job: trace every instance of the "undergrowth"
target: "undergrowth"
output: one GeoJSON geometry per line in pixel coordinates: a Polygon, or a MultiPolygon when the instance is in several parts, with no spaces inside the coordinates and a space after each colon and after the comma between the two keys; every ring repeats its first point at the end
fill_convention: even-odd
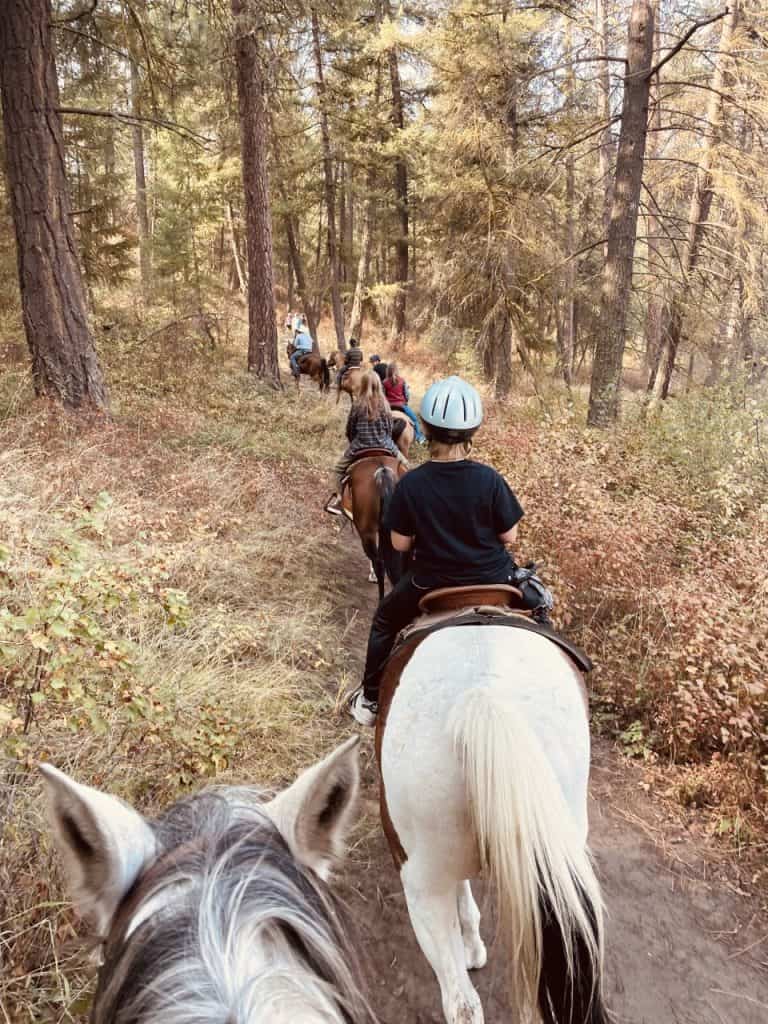
{"type": "MultiPolygon", "coordinates": [[[[305,384],[302,396],[263,389],[241,369],[244,345],[163,331],[144,325],[151,347],[124,328],[104,346],[115,417],[84,421],[30,402],[25,373],[13,368],[0,380],[0,948],[0,1003],[4,1021],[85,1020],[91,983],[87,963],[71,950],[76,928],[47,839],[34,764],[43,759],[136,803],[149,814],[179,793],[213,778],[281,784],[329,748],[344,727],[334,715],[338,692],[362,652],[367,625],[346,579],[352,573],[364,588],[364,561],[353,540],[340,539],[320,507],[329,490],[328,469],[343,445],[344,404],[337,408],[305,384]]],[[[725,393],[679,399],[648,423],[631,414],[612,436],[585,431],[560,393],[537,396],[521,385],[510,404],[493,405],[475,452],[504,471],[526,508],[518,557],[539,559],[558,600],[555,620],[585,646],[598,665],[591,679],[594,727],[616,736],[628,754],[667,768],[667,781],[680,805],[710,814],[711,832],[741,848],[766,842],[768,588],[763,563],[768,537],[768,487],[759,408],[725,393]]],[[[418,395],[438,375],[464,367],[465,355],[415,347],[399,358],[418,395]]]]}

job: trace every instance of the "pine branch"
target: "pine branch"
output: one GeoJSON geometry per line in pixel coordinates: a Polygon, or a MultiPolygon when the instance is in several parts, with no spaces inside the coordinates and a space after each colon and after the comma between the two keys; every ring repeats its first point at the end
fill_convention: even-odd
{"type": "Polygon", "coordinates": [[[729,8],[727,7],[717,14],[694,23],[691,27],[672,49],[645,74],[645,80],[649,79],[658,74],[661,68],[677,54],[685,45],[690,38],[701,28],[705,27],[718,21],[729,14],[729,8]]]}
{"type": "Polygon", "coordinates": [[[214,139],[202,135],[183,125],[163,119],[130,114],[130,113],[99,110],[75,107],[56,107],[56,111],[61,114],[81,115],[110,118],[131,126],[137,123],[148,123],[172,132],[202,148],[214,143],[214,139]]]}
{"type": "Polygon", "coordinates": [[[126,52],[119,49],[91,34],[71,27],[62,23],[53,23],[54,27],[59,28],[63,31],[91,41],[120,57],[126,60],[130,60],[130,56],[126,52]]]}

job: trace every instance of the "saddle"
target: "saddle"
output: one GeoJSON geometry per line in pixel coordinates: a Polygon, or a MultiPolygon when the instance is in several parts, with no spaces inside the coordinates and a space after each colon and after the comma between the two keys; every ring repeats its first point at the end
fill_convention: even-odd
{"type": "MultiPolygon", "coordinates": [[[[407,650],[409,656],[426,636],[442,628],[469,625],[493,625],[524,629],[544,636],[566,653],[581,672],[590,672],[594,665],[584,651],[553,628],[535,620],[532,611],[524,607],[523,595],[517,587],[500,584],[442,588],[426,593],[419,603],[420,615],[399,633],[390,660],[400,660],[407,650]]],[[[389,662],[384,671],[389,670],[389,662]]]]}

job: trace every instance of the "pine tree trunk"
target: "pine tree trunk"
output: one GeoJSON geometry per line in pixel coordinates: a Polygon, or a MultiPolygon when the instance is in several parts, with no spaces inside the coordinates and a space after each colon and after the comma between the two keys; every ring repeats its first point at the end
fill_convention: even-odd
{"type": "MultiPolygon", "coordinates": [[[[402,347],[406,340],[406,317],[407,291],[409,280],[409,217],[408,194],[408,174],[405,158],[399,151],[394,164],[395,173],[394,180],[397,214],[399,230],[395,240],[396,264],[396,280],[398,288],[394,301],[392,332],[392,342],[396,348],[402,347]]],[[[397,134],[403,132],[405,124],[399,65],[399,54],[394,46],[389,50],[388,58],[392,99],[392,120],[397,134]]],[[[386,11],[389,15],[389,3],[386,11]]]]}
{"type": "MultiPolygon", "coordinates": [[[[644,361],[649,377],[649,389],[653,388],[653,380],[657,374],[663,339],[664,285],[659,283],[655,286],[660,290],[652,292],[648,302],[645,325],[644,352],[644,361]]],[[[658,278],[664,272],[664,264],[659,254],[662,243],[660,236],[660,222],[651,198],[646,219],[646,228],[648,256],[648,267],[652,289],[654,277],[658,278]]],[[[653,108],[650,127],[652,129],[647,146],[648,159],[654,158],[660,147],[662,117],[661,117],[660,73],[656,73],[652,87],[653,108]]],[[[657,10],[654,38],[655,55],[660,52],[661,42],[660,21],[661,13],[657,10]]]]}
{"type": "Polygon", "coordinates": [[[287,295],[286,299],[288,312],[290,313],[293,309],[295,304],[294,293],[294,285],[295,279],[293,265],[293,261],[289,251],[286,269],[287,289],[287,295]]]}
{"type": "Polygon", "coordinates": [[[88,323],[82,277],[75,246],[65,172],[63,137],[59,108],[59,94],[50,28],[52,15],[49,0],[6,0],[0,20],[0,91],[2,98],[7,180],[17,243],[17,260],[24,325],[32,360],[32,372],[35,394],[59,401],[69,408],[88,406],[107,409],[107,392],[88,323]]]}
{"type": "Polygon", "coordinates": [[[341,160],[338,164],[338,216],[339,238],[339,260],[340,282],[346,285],[348,276],[347,271],[347,250],[346,246],[347,230],[347,178],[345,161],[341,160]]]}
{"type": "Polygon", "coordinates": [[[245,295],[247,292],[247,285],[238,248],[234,227],[234,221],[231,202],[228,201],[225,205],[225,216],[227,232],[231,249],[238,287],[241,294],[245,295]]]}
{"type": "Polygon", "coordinates": [[[710,130],[696,175],[689,209],[687,238],[682,261],[682,274],[680,282],[670,302],[667,319],[662,328],[662,336],[664,340],[663,373],[656,380],[652,398],[664,400],[668,397],[683,329],[685,301],[689,295],[691,278],[698,264],[702,239],[714,196],[714,183],[712,173],[713,162],[722,123],[724,74],[725,59],[731,48],[733,35],[739,16],[739,1],[734,0],[723,24],[716,67],[712,78],[707,119],[710,130]]]}
{"type": "Polygon", "coordinates": [[[362,341],[364,317],[364,300],[370,269],[370,263],[372,243],[372,226],[374,214],[374,200],[370,192],[373,174],[370,169],[367,178],[367,187],[368,193],[366,201],[356,279],[350,322],[350,336],[362,341]]]}
{"type": "MultiPolygon", "coordinates": [[[[150,294],[151,284],[151,244],[148,211],[143,128],[138,122],[132,128],[135,183],[141,288],[146,301],[150,294]]],[[[138,116],[141,112],[139,71],[135,61],[131,60],[130,67],[131,101],[133,114],[138,116]]]]}
{"type": "Polygon", "coordinates": [[[316,87],[319,106],[323,159],[325,203],[326,207],[328,251],[331,279],[331,296],[334,325],[338,349],[343,352],[347,350],[344,330],[344,318],[341,300],[340,281],[339,251],[336,227],[336,204],[334,174],[326,102],[326,93],[321,50],[319,21],[316,7],[312,7],[311,15],[313,47],[316,77],[316,87]]]}
{"type": "MultiPolygon", "coordinates": [[[[375,172],[372,157],[366,173],[365,184],[365,201],[364,214],[350,324],[350,337],[362,340],[364,317],[364,299],[369,280],[373,238],[373,226],[375,214],[375,199],[373,193],[375,182],[375,172]]],[[[376,64],[374,95],[374,110],[378,111],[381,91],[381,82],[382,74],[381,61],[377,59],[376,64]]],[[[377,5],[377,26],[380,20],[379,9],[377,5]]]]}
{"type": "MultiPolygon", "coordinates": [[[[104,157],[104,167],[105,183],[109,188],[114,188],[115,166],[115,130],[113,120],[108,120],[105,130],[104,157]]],[[[111,227],[115,227],[115,214],[116,204],[110,201],[108,208],[108,222],[111,227]]]]}
{"type": "MultiPolygon", "coordinates": [[[[604,244],[604,254],[607,259],[607,239],[612,199],[612,181],[610,175],[612,153],[610,116],[610,63],[606,60],[600,60],[597,65],[598,85],[598,116],[604,127],[599,136],[599,146],[598,150],[600,178],[603,191],[602,214],[603,236],[606,240],[604,244]]],[[[608,56],[608,33],[606,13],[607,0],[595,0],[595,33],[598,49],[598,56],[604,57],[608,56]]]]}
{"type": "Polygon", "coordinates": [[[249,314],[248,369],[277,387],[281,387],[277,347],[277,334],[272,263],[272,232],[269,202],[266,158],[267,152],[267,131],[262,60],[257,33],[257,21],[252,0],[231,0],[235,29],[235,54],[240,121],[248,268],[248,308],[249,314]]]}
{"type": "MultiPolygon", "coordinates": [[[[571,257],[565,266],[563,275],[564,297],[560,326],[558,330],[561,370],[564,382],[568,388],[571,384],[576,340],[576,261],[571,257]]],[[[566,160],[566,203],[565,248],[567,254],[572,254],[575,250],[575,209],[576,205],[575,184],[575,160],[570,150],[566,160]]],[[[567,106],[571,110],[575,101],[575,77],[573,65],[573,42],[571,21],[567,18],[565,28],[566,61],[568,65],[566,76],[566,88],[567,106]]]]}
{"type": "Polygon", "coordinates": [[[311,300],[304,263],[301,254],[293,221],[289,214],[285,216],[285,226],[291,262],[296,282],[296,287],[302,303],[303,312],[306,318],[309,331],[313,341],[317,343],[317,317],[315,313],[315,308],[311,300]]]}
{"type": "Polygon", "coordinates": [[[512,387],[512,326],[509,314],[505,309],[497,325],[498,335],[496,342],[494,357],[495,373],[495,392],[496,398],[502,401],[509,397],[512,387]]]}
{"type": "Polygon", "coordinates": [[[618,418],[623,357],[626,341],[626,326],[630,300],[634,253],[647,131],[647,119],[650,84],[648,72],[651,66],[654,36],[654,4],[649,0],[633,0],[630,20],[622,117],[608,236],[608,249],[603,274],[598,335],[592,373],[588,417],[588,424],[606,428],[618,418]]]}

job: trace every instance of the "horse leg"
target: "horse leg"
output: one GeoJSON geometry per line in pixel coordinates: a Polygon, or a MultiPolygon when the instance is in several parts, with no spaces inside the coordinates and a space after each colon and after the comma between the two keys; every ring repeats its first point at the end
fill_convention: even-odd
{"type": "Polygon", "coordinates": [[[438,879],[428,865],[408,859],[403,866],[401,875],[410,918],[419,944],[435,974],[441,990],[443,1012],[447,1024],[483,1024],[484,1016],[479,997],[471,982],[467,972],[466,955],[460,926],[456,882],[450,878],[438,879]]]}
{"type": "Polygon", "coordinates": [[[469,880],[464,880],[458,884],[458,910],[465,953],[466,966],[469,970],[483,968],[487,961],[487,951],[481,937],[479,928],[481,916],[480,912],[472,892],[469,880]]]}
{"type": "Polygon", "coordinates": [[[377,542],[373,537],[362,538],[362,543],[364,551],[369,560],[369,570],[368,581],[372,583],[377,583],[379,590],[379,600],[383,599],[384,593],[385,568],[379,550],[377,542]]]}

